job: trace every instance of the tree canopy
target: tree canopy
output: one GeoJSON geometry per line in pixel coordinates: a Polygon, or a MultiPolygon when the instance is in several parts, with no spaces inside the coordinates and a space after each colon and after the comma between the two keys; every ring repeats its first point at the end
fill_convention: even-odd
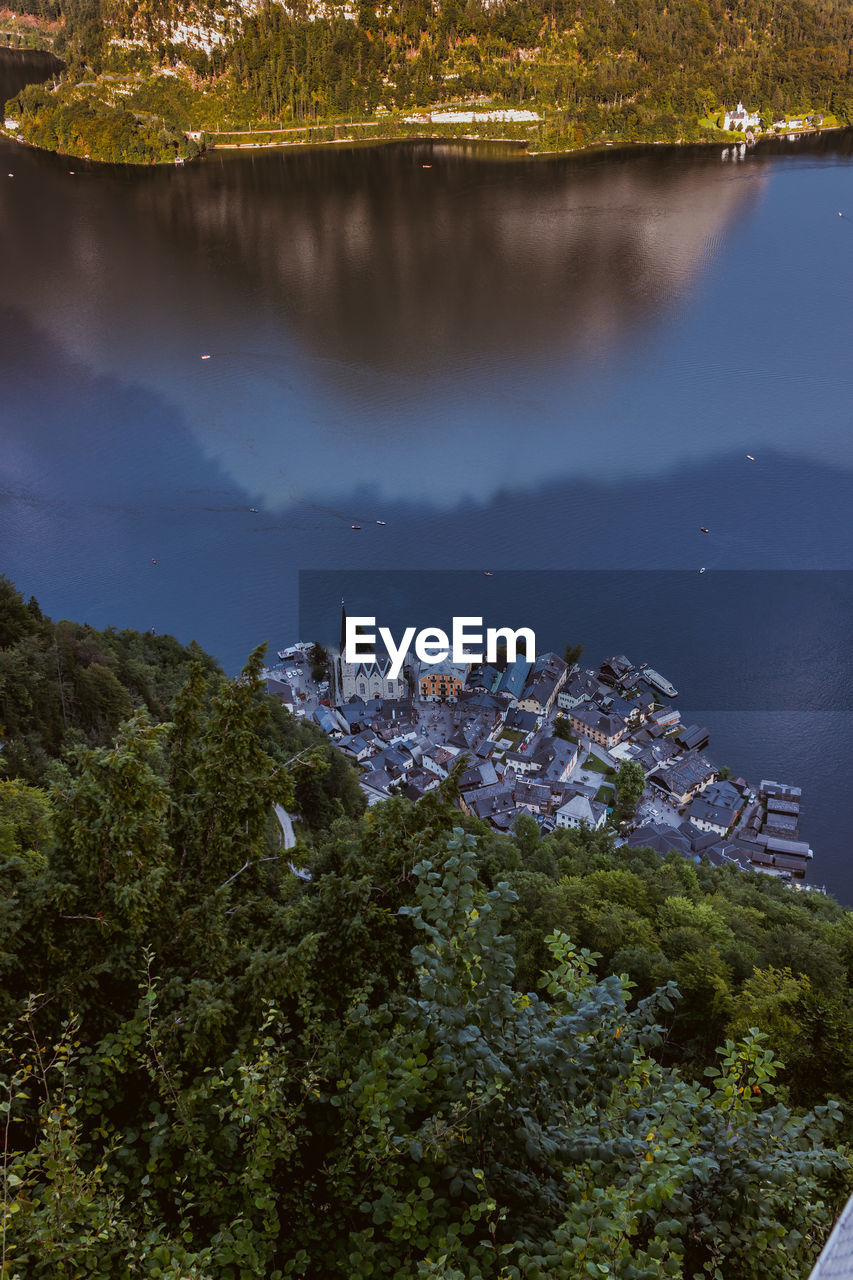
{"type": "MultiPolygon", "coordinates": [[[[613,835],[581,829],[542,836],[532,819],[504,837],[458,811],[452,777],[416,804],[398,796],[365,811],[354,772],[344,759],[262,693],[260,648],[232,682],[198,652],[164,645],[162,671],[149,650],[149,692],[165,698],[160,715],[117,675],[133,636],[95,646],[131,704],[116,726],[64,731],[39,777],[0,780],[0,1122],[3,1128],[1,1263],[10,1280],[153,1277],[202,1280],[351,1277],[510,1280],[673,1277],[800,1278],[816,1256],[853,1181],[849,1148],[853,916],[824,895],[800,893],[766,878],[613,846],[613,835]],[[297,849],[284,851],[272,810],[281,804],[301,818],[297,849]]],[[[1,617],[4,658],[29,640],[49,653],[55,625],[7,588],[1,617]]]]}
{"type": "Polygon", "coordinates": [[[212,0],[205,11],[227,38],[205,50],[181,34],[179,23],[194,16],[165,0],[9,0],[13,9],[58,8],[64,23],[53,47],[69,64],[63,83],[55,92],[32,86],[8,107],[27,139],[41,146],[120,161],[161,160],[194,153],[184,130],[229,130],[262,125],[328,125],[366,116],[383,128],[380,115],[461,102],[533,108],[541,123],[476,122],[480,137],[494,132],[533,142],[538,150],[583,146],[603,141],[695,141],[720,138],[725,108],[743,99],[768,127],[787,114],[817,112],[846,124],[853,122],[850,64],[853,18],[852,0],[746,0],[734,8],[716,0],[635,0],[615,6],[611,0],[505,0],[500,4],[453,0],[428,5],[422,0],[395,0],[395,4],[264,5],[250,11],[212,0]],[[129,75],[117,98],[115,77],[129,75]]]}

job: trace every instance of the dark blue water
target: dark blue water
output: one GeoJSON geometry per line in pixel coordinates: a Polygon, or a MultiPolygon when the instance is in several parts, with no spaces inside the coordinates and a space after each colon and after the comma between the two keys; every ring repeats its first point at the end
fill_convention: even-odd
{"type": "MultiPolygon", "coordinates": [[[[804,785],[807,833],[818,853],[813,877],[853,903],[853,875],[848,864],[851,746],[848,597],[792,591],[790,608],[771,612],[785,655],[800,654],[816,684],[791,684],[763,625],[779,570],[853,569],[850,314],[853,221],[853,146],[848,134],[757,148],[742,161],[722,160],[719,149],[646,151],[526,162],[420,147],[213,157],[194,167],[144,171],[96,167],[0,142],[0,541],[3,569],[52,614],[197,638],[233,671],[260,639],[278,647],[297,638],[299,570],[329,570],[329,618],[337,618],[342,571],[491,569],[496,592],[503,572],[534,573],[546,642],[585,642],[591,659],[618,648],[666,671],[712,730],[712,755],[752,778],[776,777],[804,785]],[[745,691],[750,670],[779,671],[775,689],[743,704],[702,694],[731,650],[745,691]],[[678,569],[703,583],[727,570],[755,570],[745,587],[704,600],[677,597],[662,570],[678,569]],[[621,592],[607,575],[567,587],[558,570],[639,570],[621,592]],[[721,635],[716,651],[696,635],[721,635]]],[[[499,622],[518,624],[508,587],[499,622]]]]}

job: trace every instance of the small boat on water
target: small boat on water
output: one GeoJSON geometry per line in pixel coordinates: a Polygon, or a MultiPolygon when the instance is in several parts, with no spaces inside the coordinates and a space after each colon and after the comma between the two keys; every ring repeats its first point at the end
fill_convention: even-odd
{"type": "Polygon", "coordinates": [[[385,527],[387,523],[383,520],[376,520],[377,521],[375,523],[379,526],[385,527]]]}
{"type": "Polygon", "coordinates": [[[755,460],[754,456],[752,455],[746,455],[747,460],[754,462],[755,460]]]}
{"type": "Polygon", "coordinates": [[[708,528],[704,526],[700,528],[700,532],[706,534],[710,533],[708,528]]]}
{"type": "Polygon", "coordinates": [[[202,360],[208,360],[211,358],[210,354],[203,354],[201,357],[202,360]]]}
{"type": "Polygon", "coordinates": [[[485,576],[489,577],[494,576],[492,571],[483,571],[483,576],[485,576]]]}
{"type": "Polygon", "coordinates": [[[250,507],[248,512],[256,514],[258,513],[258,509],[254,507],[250,507]]]}
{"type": "Polygon", "coordinates": [[[351,527],[352,530],[359,531],[361,530],[361,526],[358,524],[352,524],[351,527]]]}
{"type": "Polygon", "coordinates": [[[644,680],[655,689],[669,697],[673,697],[677,696],[677,691],[672,683],[655,670],[644,666],[641,670],[641,675],[644,680]]]}

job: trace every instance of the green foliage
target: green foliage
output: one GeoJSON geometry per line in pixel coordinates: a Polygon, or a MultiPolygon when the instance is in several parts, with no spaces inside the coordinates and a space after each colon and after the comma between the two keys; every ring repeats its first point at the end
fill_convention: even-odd
{"type": "MultiPolygon", "coordinates": [[[[233,1280],[251,1276],[585,1277],[595,1273],[625,1280],[658,1277],[795,1277],[812,1261],[850,1182],[850,1156],[831,1144],[836,1107],[798,1116],[769,1101],[778,1064],[757,1030],[726,1044],[706,1086],[692,1082],[656,1057],[677,993],[672,983],[631,1007],[627,980],[594,975],[597,957],[558,931],[547,938],[548,965],[537,994],[518,992],[504,920],[514,897],[505,884],[486,892],[478,878],[476,843],[434,806],[413,822],[411,806],[391,801],[383,840],[404,837],[392,862],[407,867],[403,904],[385,911],[381,931],[400,942],[393,982],[376,985],[375,957],[351,942],[346,970],[332,965],[307,893],[308,920],[291,924],[289,990],[248,1017],[254,1031],[239,1052],[190,1071],[174,1056],[156,955],[143,950],[136,999],[120,1029],[89,1051],[80,1018],[72,1016],[44,1038],[44,998],[28,999],[2,1040],[7,1147],[3,1170],[2,1248],[9,1275],[39,1279],[111,1275],[233,1280]]],[[[372,881],[390,888],[396,871],[363,848],[372,881]]],[[[338,894],[337,875],[321,875],[315,891],[328,907],[338,894]]]]}
{"type": "Polygon", "coordinates": [[[572,731],[570,722],[567,717],[558,714],[554,721],[553,731],[554,736],[563,740],[576,742],[577,740],[572,731]]]}
{"type": "Polygon", "coordinates": [[[135,709],[146,707],[156,720],[166,719],[169,704],[185,680],[191,663],[199,660],[208,674],[217,670],[215,663],[194,644],[184,648],[172,637],[109,629],[103,632],[66,621],[55,623],[43,616],[34,599],[27,604],[7,579],[0,578],[0,739],[3,745],[2,764],[6,772],[34,783],[43,782],[49,764],[67,745],[101,745],[112,739],[120,723],[135,709]]]}
{"type": "MultiPolygon", "coordinates": [[[[598,833],[558,831],[542,839],[536,868],[506,875],[519,900],[510,917],[520,977],[528,985],[544,962],[542,939],[551,929],[565,930],[582,946],[600,953],[599,973],[628,973],[640,995],[649,995],[663,982],[674,979],[685,997],[677,1010],[665,1057],[690,1071],[710,1065],[715,1046],[727,1038],[742,1038],[752,1025],[767,1031],[785,1066],[778,1080],[794,1106],[820,1105],[830,1096],[848,1098],[853,1080],[853,954],[850,943],[853,915],[823,895],[800,893],[760,875],[696,865],[673,853],[663,860],[651,851],[612,847],[611,837],[598,833]],[[547,872],[549,859],[557,870],[547,872]]],[[[848,1110],[844,1131],[849,1132],[851,1118],[848,1110]]]]}
{"type": "MultiPolygon", "coordinates": [[[[531,107],[541,115],[540,123],[476,122],[477,136],[516,137],[538,151],[596,145],[606,140],[689,142],[720,139],[721,106],[742,99],[769,119],[816,110],[844,121],[853,118],[848,52],[853,34],[853,4],[826,0],[748,0],[733,9],[719,2],[643,0],[621,7],[604,0],[509,0],[497,7],[451,0],[436,7],[408,0],[381,9],[361,2],[354,20],[337,7],[319,16],[300,4],[263,6],[237,24],[226,8],[231,40],[207,53],[189,45],[163,43],[163,31],[179,15],[167,0],[14,0],[13,6],[60,10],[63,22],[54,47],[69,63],[62,87],[46,97],[27,90],[15,107],[27,137],[40,145],[105,159],[146,162],[192,153],[185,129],[224,131],[263,125],[307,130],[327,127],[320,137],[329,139],[350,120],[371,120],[371,136],[404,136],[423,127],[402,125],[398,117],[409,110],[454,102],[531,107]],[[128,78],[119,97],[110,77],[140,72],[142,80],[128,78]],[[144,44],[120,47],[106,39],[105,31],[144,44]],[[178,68],[177,77],[150,73],[178,68]]],[[[432,123],[429,131],[454,135],[469,129],[432,123]]]]}
{"type": "Polygon", "coordinates": [[[68,92],[64,86],[52,93],[37,85],[29,85],[6,104],[6,114],[16,117],[20,123],[19,131],[27,141],[36,146],[70,155],[117,163],[148,163],[173,161],[176,156],[187,157],[198,153],[197,145],[187,140],[183,131],[166,118],[158,120],[135,113],[125,106],[102,101],[95,96],[68,92]]]}
{"type": "Polygon", "coordinates": [[[645,775],[641,765],[635,760],[625,760],[620,763],[615,779],[616,791],[616,803],[613,816],[616,824],[626,823],[633,815],[639,800],[645,788],[645,775]]]}
{"type": "Polygon", "coordinates": [[[414,806],[400,796],[367,811],[343,757],[261,692],[259,648],[236,681],[225,681],[209,660],[164,639],[159,666],[149,638],[54,624],[7,589],[1,618],[7,658],[54,661],[53,693],[26,681],[7,702],[19,718],[12,746],[47,706],[76,718],[48,791],[18,777],[0,783],[0,1269],[11,1280],[100,1278],[198,1280],[352,1277],[577,1280],[591,1276],[797,1280],[809,1269],[851,1184],[850,1117],[831,1097],[848,1098],[853,1078],[853,916],[820,894],[800,895],[769,879],[613,846],[613,836],[584,829],[543,834],[530,818],[502,837],[454,808],[455,776],[414,806]],[[311,844],[284,852],[270,813],[302,803],[311,844]],[[105,743],[97,738],[128,698],[133,709],[105,743]],[[183,685],[155,712],[179,672],[183,685]],[[301,882],[289,862],[311,871],[301,882]]]}

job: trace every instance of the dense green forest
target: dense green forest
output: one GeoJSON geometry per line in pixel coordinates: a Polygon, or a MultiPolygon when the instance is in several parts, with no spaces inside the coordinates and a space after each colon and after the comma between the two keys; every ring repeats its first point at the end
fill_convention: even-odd
{"type": "Polygon", "coordinates": [[[187,139],[182,130],[155,117],[146,119],[125,107],[74,96],[64,101],[42,86],[27,86],[22,96],[6,107],[8,111],[17,112],[23,119],[23,130],[28,142],[41,148],[66,154],[121,163],[173,162],[177,156],[186,159],[200,154],[197,142],[187,139]]]}
{"type": "Polygon", "coordinates": [[[853,1058],[853,915],[822,894],[800,892],[760,876],[615,848],[606,834],[562,831],[543,838],[531,819],[503,837],[455,807],[456,775],[415,805],[400,796],[365,811],[355,773],[334,748],[262,693],[260,649],[232,682],[199,650],[166,638],[52,622],[4,580],[0,592],[2,699],[0,818],[0,1115],[3,1131],[0,1273],[11,1280],[157,1277],[184,1280],[368,1277],[491,1280],[804,1277],[853,1182],[849,1089],[853,1058]],[[271,809],[279,803],[301,817],[298,848],[284,852],[271,809]]]}
{"type": "Polygon", "coordinates": [[[486,6],[481,0],[396,0],[388,4],[267,3],[248,16],[222,2],[179,6],[167,0],[10,0],[15,5],[64,19],[53,49],[69,63],[61,88],[46,96],[31,88],[8,107],[29,140],[80,154],[84,136],[93,158],[135,159],[141,146],[150,159],[163,159],[163,130],[173,147],[175,131],[337,125],[339,138],[351,120],[371,120],[371,137],[407,135],[401,113],[448,103],[531,108],[541,118],[535,123],[480,122],[454,131],[517,137],[539,150],[580,146],[608,140],[694,141],[720,136],[721,108],[740,99],[761,113],[765,127],[791,114],[819,113],[846,124],[852,122],[853,3],[849,0],[746,0],[733,7],[717,0],[510,0],[486,6]],[[207,51],[179,23],[216,31],[207,51]],[[99,136],[91,122],[76,119],[84,104],[105,119],[99,136]],[[134,146],[129,140],[128,112],[138,125],[134,146]],[[150,116],[153,86],[157,115],[150,116]]]}
{"type": "MultiPolygon", "coordinates": [[[[50,779],[55,762],[71,749],[111,745],[121,724],[136,712],[146,712],[156,724],[167,720],[177,696],[196,670],[206,683],[206,704],[226,682],[219,665],[194,642],[185,647],[171,636],[112,629],[104,631],[65,620],[55,622],[44,616],[34,598],[27,602],[7,578],[0,578],[0,774],[40,787],[50,779]]],[[[264,749],[281,761],[308,750],[321,762],[321,768],[301,773],[296,780],[298,806],[312,829],[341,812],[359,814],[364,806],[355,776],[342,757],[315,726],[294,721],[275,699],[268,699],[261,735],[264,749]]]]}

